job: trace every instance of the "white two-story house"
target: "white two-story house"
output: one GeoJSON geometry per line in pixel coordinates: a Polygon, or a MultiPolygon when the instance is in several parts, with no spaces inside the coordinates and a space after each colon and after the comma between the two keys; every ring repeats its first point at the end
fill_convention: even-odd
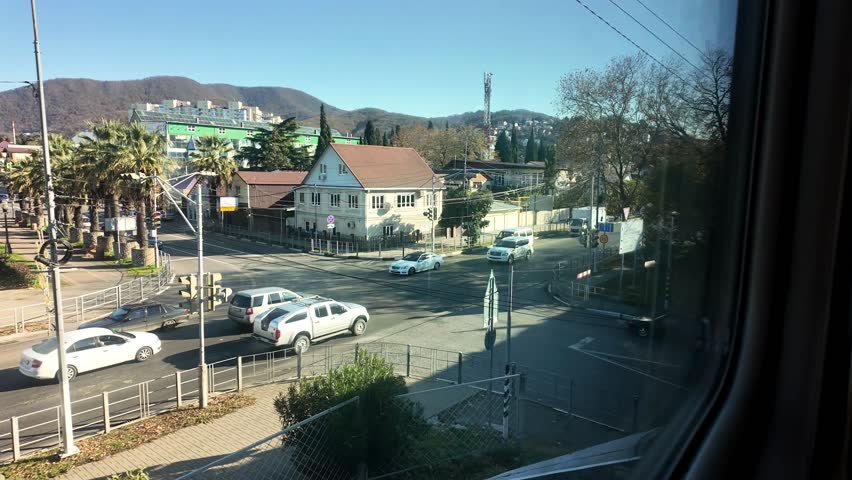
{"type": "Polygon", "coordinates": [[[326,231],[331,235],[377,238],[394,234],[419,232],[427,236],[433,223],[424,213],[432,206],[437,207],[436,225],[441,213],[444,186],[431,169],[414,149],[408,148],[339,144],[332,144],[325,150],[296,191],[295,226],[307,231],[326,231]],[[333,227],[329,228],[328,220],[332,220],[333,227]]]}

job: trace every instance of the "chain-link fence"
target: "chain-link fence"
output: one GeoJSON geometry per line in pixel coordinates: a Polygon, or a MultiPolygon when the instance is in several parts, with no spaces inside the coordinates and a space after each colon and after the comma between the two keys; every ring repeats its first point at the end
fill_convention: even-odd
{"type": "Polygon", "coordinates": [[[195,479],[297,479],[404,478],[417,477],[425,467],[434,467],[472,455],[504,448],[517,437],[519,426],[518,399],[514,384],[520,375],[510,375],[461,384],[427,389],[397,396],[390,403],[381,406],[383,412],[406,412],[392,417],[400,422],[393,425],[396,441],[377,452],[359,442],[370,435],[362,428],[369,428],[352,420],[362,413],[359,398],[355,397],[182,476],[178,480],[195,479]],[[489,390],[489,384],[500,384],[499,392],[489,390]]]}
{"type": "Polygon", "coordinates": [[[290,479],[340,479],[355,478],[341,455],[335,454],[341,450],[341,423],[357,412],[358,396],[286,428],[245,448],[221,458],[201,468],[188,473],[177,479],[234,479],[257,480],[290,479]]]}

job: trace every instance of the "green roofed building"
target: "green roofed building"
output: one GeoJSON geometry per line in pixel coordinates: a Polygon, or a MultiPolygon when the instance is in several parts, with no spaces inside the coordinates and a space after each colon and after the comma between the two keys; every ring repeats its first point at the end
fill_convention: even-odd
{"type": "MultiPolygon", "coordinates": [[[[175,163],[180,166],[179,170],[183,171],[187,153],[187,146],[201,137],[210,136],[225,138],[232,142],[236,151],[243,147],[250,145],[253,135],[260,130],[270,130],[274,124],[270,121],[249,121],[238,119],[180,113],[150,111],[131,109],[129,117],[131,122],[141,122],[151,131],[159,131],[167,137],[167,155],[176,160],[175,163]]],[[[320,133],[320,128],[302,126],[297,129],[296,146],[306,146],[311,153],[315,150],[320,133]]],[[[359,138],[344,134],[332,128],[333,143],[350,144],[360,144],[359,138]]]]}

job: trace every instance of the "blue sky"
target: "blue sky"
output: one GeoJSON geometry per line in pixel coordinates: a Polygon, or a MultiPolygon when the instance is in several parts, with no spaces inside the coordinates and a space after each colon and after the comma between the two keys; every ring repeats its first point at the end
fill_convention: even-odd
{"type": "MultiPolygon", "coordinates": [[[[123,0],[37,0],[44,78],[92,78],[100,80],[126,80],[158,75],[183,75],[204,83],[227,83],[243,86],[282,86],[302,90],[336,107],[347,109],[370,107],[422,116],[448,115],[482,108],[482,75],[485,70],[493,72],[492,110],[523,108],[554,114],[555,87],[560,76],[580,68],[601,68],[610,58],[637,50],[574,0],[510,1],[496,0],[323,2],[319,1],[123,0]]],[[[700,48],[733,45],[734,0],[641,0],[700,48]]],[[[35,80],[29,0],[3,1],[4,28],[2,80],[35,80]]],[[[674,54],[607,0],[581,0],[644,48],[660,59],[674,54]]],[[[634,0],[613,0],[696,64],[698,53],[634,0]]],[[[2,90],[15,85],[0,84],[2,90]]]]}

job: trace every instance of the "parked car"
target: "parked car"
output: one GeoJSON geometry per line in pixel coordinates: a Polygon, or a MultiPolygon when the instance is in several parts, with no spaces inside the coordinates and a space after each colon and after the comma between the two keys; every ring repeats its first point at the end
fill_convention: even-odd
{"type": "Polygon", "coordinates": [[[163,245],[163,241],[158,238],[149,236],[148,239],[148,245],[149,247],[153,247],[156,245],[158,249],[162,249],[163,245]]]}
{"type": "Polygon", "coordinates": [[[366,331],[369,315],[366,308],[358,304],[338,302],[322,297],[303,298],[303,299],[276,307],[261,314],[255,321],[252,336],[259,341],[276,346],[290,346],[304,353],[316,340],[335,335],[348,331],[357,336],[361,335],[366,331]]]}
{"type": "Polygon", "coordinates": [[[486,257],[489,262],[500,262],[512,264],[519,259],[529,260],[534,251],[529,238],[521,237],[507,237],[497,241],[487,252],[486,257]]]}
{"type": "Polygon", "coordinates": [[[427,270],[438,270],[445,259],[442,255],[418,251],[408,254],[391,264],[389,268],[389,273],[400,275],[410,275],[427,270]]]}
{"type": "MultiPolygon", "coordinates": [[[[67,369],[66,374],[69,380],[81,373],[134,360],[142,363],[161,351],[161,342],[155,334],[143,332],[114,332],[105,328],[87,328],[66,333],[63,346],[67,353],[67,369]]],[[[27,376],[38,379],[60,379],[57,353],[57,339],[52,337],[23,351],[18,371],[27,376]]]]}
{"type": "Polygon", "coordinates": [[[104,318],[80,324],[80,329],[93,328],[108,328],[115,331],[149,331],[161,329],[172,328],[189,320],[190,315],[189,310],[154,302],[142,302],[122,306],[113,311],[110,315],[104,318]]]}
{"type": "Polygon", "coordinates": [[[252,326],[257,315],[269,310],[280,304],[295,301],[304,296],[283,288],[275,287],[267,287],[236,292],[231,299],[228,311],[228,317],[232,320],[245,325],[252,326]]]}

